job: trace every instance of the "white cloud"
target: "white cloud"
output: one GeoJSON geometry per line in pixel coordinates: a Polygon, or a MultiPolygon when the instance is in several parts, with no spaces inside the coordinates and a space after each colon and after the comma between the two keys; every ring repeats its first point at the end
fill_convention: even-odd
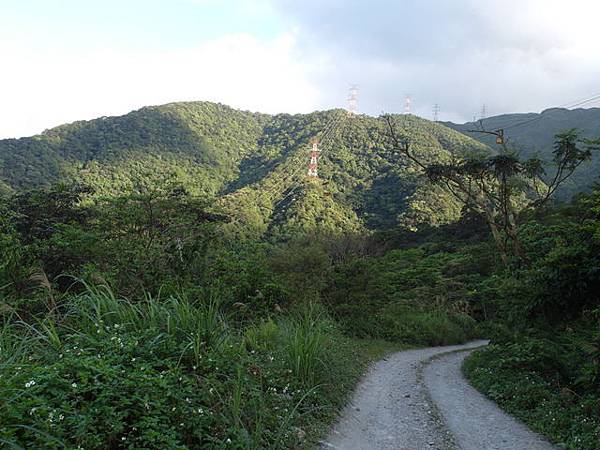
{"type": "MultiPolygon", "coordinates": [[[[125,113],[141,106],[184,100],[214,100],[239,108],[268,112],[300,112],[341,106],[351,83],[359,83],[361,112],[401,111],[405,93],[412,94],[414,112],[430,118],[433,103],[439,103],[443,120],[470,120],[485,101],[490,114],[539,110],[600,92],[600,41],[596,35],[600,3],[592,0],[394,0],[230,0],[246,20],[262,18],[275,29],[292,30],[271,39],[262,39],[246,34],[229,34],[180,51],[145,50],[95,46],[84,54],[76,45],[72,48],[45,48],[38,38],[28,48],[27,35],[9,37],[0,33],[0,53],[3,65],[0,75],[0,137],[29,135],[64,122],[125,113]]],[[[202,5],[219,3],[224,0],[178,0],[202,5]]]]}
{"type": "Polygon", "coordinates": [[[323,56],[334,69],[319,73],[318,84],[324,92],[352,81],[361,85],[361,110],[377,115],[383,109],[400,111],[405,94],[412,94],[414,111],[426,117],[431,117],[433,103],[439,103],[443,120],[470,120],[485,102],[491,114],[539,110],[559,105],[600,92],[600,41],[597,37],[597,19],[600,15],[600,3],[593,0],[439,0],[307,0],[300,2],[288,0],[272,0],[289,24],[298,27],[298,44],[306,53],[323,56]]]}
{"type": "Polygon", "coordinates": [[[295,37],[288,33],[263,42],[247,34],[235,34],[204,42],[195,48],[168,52],[131,52],[110,48],[95,50],[90,54],[64,52],[60,49],[47,53],[35,52],[15,45],[0,48],[6,68],[0,72],[0,96],[2,103],[0,110],[0,137],[14,137],[33,134],[62,123],[106,115],[118,115],[146,105],[167,103],[173,101],[206,100],[222,102],[238,108],[268,112],[308,112],[318,103],[318,89],[308,81],[307,66],[298,61],[295,51],[295,37]]]}

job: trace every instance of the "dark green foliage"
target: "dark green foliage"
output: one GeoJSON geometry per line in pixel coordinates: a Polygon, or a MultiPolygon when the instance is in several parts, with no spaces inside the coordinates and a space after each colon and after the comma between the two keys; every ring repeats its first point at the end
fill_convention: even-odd
{"type": "Polygon", "coordinates": [[[600,258],[598,231],[600,224],[599,193],[597,189],[590,195],[580,197],[569,207],[537,214],[521,230],[524,248],[531,260],[531,266],[502,271],[480,283],[478,289],[478,297],[496,321],[487,328],[495,345],[477,352],[466,361],[465,371],[475,385],[510,412],[521,418],[533,428],[570,449],[585,450],[598,448],[600,444],[600,282],[599,274],[600,258]]]}
{"type": "Polygon", "coordinates": [[[357,259],[336,268],[331,284],[325,293],[325,300],[347,331],[361,337],[373,337],[425,345],[438,345],[462,342],[476,335],[474,320],[468,316],[470,307],[466,300],[468,296],[468,289],[465,282],[468,275],[454,276],[448,273],[456,264],[462,264],[467,255],[461,254],[435,253],[428,256],[421,247],[407,250],[393,250],[382,257],[357,259]]]}
{"type": "MultiPolygon", "coordinates": [[[[360,234],[319,233],[284,235],[270,243],[241,236],[244,228],[211,210],[218,209],[206,199],[191,194],[173,178],[166,177],[151,183],[148,178],[120,196],[102,196],[76,185],[21,192],[1,200],[0,243],[2,247],[0,298],[0,407],[11,408],[0,420],[0,438],[5,445],[29,448],[242,448],[247,449],[308,448],[324,433],[359,377],[370,354],[379,354],[390,346],[374,342],[366,344],[345,337],[322,302],[331,285],[334,273],[363,259],[381,258],[380,266],[410,257],[387,270],[381,281],[389,299],[407,299],[398,293],[410,279],[410,261],[424,259],[423,250],[399,250],[385,258],[385,238],[360,234]]],[[[424,293],[418,302],[389,302],[387,312],[365,307],[362,317],[365,323],[383,323],[386,334],[363,333],[411,343],[456,342],[469,337],[474,323],[452,309],[450,301],[427,306],[424,293]],[[401,314],[391,310],[400,303],[404,308],[401,314]]],[[[420,280],[438,280],[445,253],[433,258],[420,280]]],[[[345,329],[353,316],[332,308],[345,329]]]]}
{"type": "MultiPolygon", "coordinates": [[[[369,359],[391,347],[372,339],[385,339],[412,345],[436,345],[463,342],[486,330],[496,345],[470,359],[468,369],[481,389],[545,433],[575,449],[590,448],[598,427],[600,275],[600,190],[580,197],[569,206],[520,213],[518,233],[528,263],[501,265],[485,221],[451,197],[445,188],[424,183],[411,163],[393,154],[383,120],[361,116],[349,118],[342,111],[270,116],[241,112],[209,103],[183,103],[143,109],[121,117],[66,125],[32,138],[0,142],[0,334],[0,443],[27,448],[246,448],[250,449],[309,448],[328,427],[369,359]],[[306,180],[307,144],[335,116],[341,125],[324,145],[319,180],[306,180]]],[[[464,160],[462,169],[474,174],[488,155],[484,147],[445,128],[409,115],[397,118],[398,127],[416,143],[412,151],[437,171],[447,170],[453,154],[464,160]]],[[[541,167],[534,159],[523,165],[506,155],[490,158],[485,169],[499,174],[540,173],[541,167]]],[[[565,136],[557,151],[570,151],[573,136],[565,136]]]]}
{"type": "Polygon", "coordinates": [[[61,283],[60,288],[66,288],[70,281],[58,276],[65,273],[81,276],[99,275],[123,292],[155,291],[169,281],[176,284],[178,275],[197,276],[203,269],[207,243],[211,238],[215,223],[226,219],[206,211],[207,201],[189,195],[178,187],[156,184],[152,189],[115,198],[98,199],[91,203],[83,199],[90,191],[79,186],[67,187],[61,185],[48,190],[27,191],[4,201],[4,206],[12,212],[5,220],[2,243],[6,248],[6,268],[0,267],[0,275],[5,279],[11,278],[14,289],[22,293],[28,286],[28,278],[33,272],[42,271],[50,280],[61,283]],[[29,270],[12,272],[16,266],[29,270]]]}
{"type": "MultiPolygon", "coordinates": [[[[413,176],[413,167],[407,162],[399,163],[390,150],[384,124],[381,119],[363,116],[349,118],[342,109],[304,115],[283,115],[270,116],[239,111],[217,104],[198,102],[172,104],[138,110],[121,117],[111,117],[64,125],[30,138],[0,141],[0,192],[9,188],[19,191],[67,180],[82,182],[94,189],[95,196],[121,196],[125,193],[140,193],[157,182],[178,184],[191,194],[205,198],[219,197],[225,210],[244,226],[244,233],[259,236],[266,232],[278,236],[317,229],[332,231],[390,228],[400,223],[413,228],[424,223],[439,224],[446,223],[458,217],[457,207],[446,191],[431,188],[413,176]],[[321,180],[311,184],[306,175],[309,139],[319,135],[332,120],[339,120],[338,126],[325,144],[320,166],[321,180]]],[[[446,128],[412,116],[399,118],[406,133],[412,137],[427,161],[445,161],[452,154],[461,155],[486,152],[484,146],[446,128]]]]}
{"type": "Polygon", "coordinates": [[[239,334],[229,328],[218,304],[212,305],[204,297],[193,301],[183,297],[151,298],[135,303],[116,298],[109,289],[88,287],[82,295],[72,298],[68,309],[55,318],[46,318],[41,324],[0,329],[3,357],[0,367],[0,395],[3,414],[0,420],[0,439],[3,444],[31,448],[131,448],[168,449],[233,448],[256,449],[297,448],[315,438],[298,427],[318,428],[322,420],[331,420],[338,405],[360,373],[361,363],[350,344],[321,313],[312,309],[284,319],[268,322],[268,332],[253,332],[249,340],[250,330],[264,329],[265,325],[259,325],[239,334]],[[8,346],[9,339],[21,344],[8,346]]]}

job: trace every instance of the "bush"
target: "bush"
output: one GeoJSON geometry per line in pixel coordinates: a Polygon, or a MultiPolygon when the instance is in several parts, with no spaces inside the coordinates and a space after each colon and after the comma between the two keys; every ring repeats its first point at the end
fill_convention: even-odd
{"type": "Polygon", "coordinates": [[[192,301],[184,295],[162,299],[150,296],[134,302],[117,297],[108,288],[87,286],[86,291],[69,301],[64,314],[51,316],[34,325],[5,323],[0,332],[2,362],[0,366],[0,442],[15,448],[63,448],[168,449],[233,448],[256,449],[297,448],[308,444],[306,433],[294,431],[293,427],[305,426],[312,433],[334,418],[334,411],[360,374],[360,358],[321,311],[315,307],[301,310],[284,318],[252,324],[240,332],[229,326],[218,302],[200,299],[192,301]],[[340,378],[347,380],[344,385],[331,388],[340,378]],[[327,345],[335,355],[324,356],[327,345]]]}

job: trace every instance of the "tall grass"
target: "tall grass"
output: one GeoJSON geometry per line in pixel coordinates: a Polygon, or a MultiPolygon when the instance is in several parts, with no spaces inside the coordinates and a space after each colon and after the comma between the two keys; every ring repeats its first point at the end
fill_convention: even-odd
{"type": "Polygon", "coordinates": [[[220,303],[213,298],[192,301],[185,295],[177,295],[164,298],[147,294],[141,301],[133,302],[127,299],[117,298],[111,289],[106,286],[93,286],[83,282],[85,289],[72,303],[73,307],[70,313],[78,317],[78,324],[83,331],[89,333],[108,327],[122,326],[129,330],[140,331],[154,329],[175,336],[187,338],[195,352],[200,351],[201,346],[218,346],[225,340],[227,328],[225,318],[222,312],[220,303]]]}
{"type": "Polygon", "coordinates": [[[21,363],[26,359],[28,352],[27,350],[26,337],[17,332],[16,326],[7,320],[6,320],[0,324],[0,370],[8,366],[21,363]]]}
{"type": "MultiPolygon", "coordinates": [[[[195,402],[195,414],[205,414],[205,423],[212,423],[215,442],[231,440],[231,445],[252,450],[294,448],[305,438],[298,435],[294,425],[321,420],[324,409],[331,408],[333,400],[324,393],[332,381],[332,362],[325,358],[325,343],[332,331],[326,314],[313,306],[269,318],[242,328],[232,321],[230,326],[219,299],[209,292],[194,297],[190,294],[145,296],[137,301],[119,297],[107,286],[94,286],[83,283],[83,291],[70,296],[69,301],[52,313],[29,324],[4,322],[0,327],[0,368],[10,371],[9,363],[23,364],[25,372],[14,380],[14,393],[8,396],[7,408],[14,407],[25,394],[31,401],[61,409],[79,395],[78,389],[96,389],[76,379],[77,389],[69,384],[53,392],[39,389],[51,372],[39,371],[38,360],[55,367],[83,364],[81,371],[91,370],[102,373],[108,400],[105,406],[95,397],[95,406],[135,415],[139,412],[126,397],[120,404],[119,393],[133,383],[150,406],[139,415],[183,427],[186,418],[176,418],[180,410],[195,402]],[[104,361],[116,361],[126,367],[125,374],[114,372],[114,365],[104,361]],[[35,378],[36,388],[23,390],[22,386],[35,378]],[[165,389],[165,383],[172,387],[157,395],[155,389],[165,389]],[[26,364],[29,355],[34,355],[34,364],[26,364]],[[120,386],[118,393],[110,391],[114,385],[120,386]],[[174,401],[178,412],[170,413],[174,401]],[[122,339],[126,347],[114,344],[122,339]]],[[[30,415],[31,408],[22,408],[10,425],[12,432],[20,427],[38,424],[39,417],[30,415]]],[[[41,436],[31,427],[21,437],[23,442],[52,442],[53,436],[41,436]]],[[[56,433],[72,441],[71,429],[64,423],[56,433]]],[[[154,428],[142,419],[137,426],[154,428]]],[[[119,420],[114,423],[126,427],[132,426],[119,420]]],[[[17,432],[7,436],[17,442],[17,432]]],[[[196,416],[189,416],[189,423],[194,423],[196,416]]],[[[88,419],[103,429],[90,415],[88,419]]],[[[5,440],[2,444],[13,445],[13,441],[5,440]]]]}
{"type": "Polygon", "coordinates": [[[319,367],[323,364],[322,358],[325,336],[325,322],[320,312],[319,313],[313,306],[307,308],[295,317],[289,320],[284,327],[284,339],[285,357],[288,365],[294,376],[300,381],[307,386],[314,386],[317,381],[317,375],[319,367]]]}

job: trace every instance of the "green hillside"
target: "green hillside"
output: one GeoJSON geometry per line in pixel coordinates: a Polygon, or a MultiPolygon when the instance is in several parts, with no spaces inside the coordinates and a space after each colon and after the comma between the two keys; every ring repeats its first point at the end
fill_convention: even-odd
{"type": "MultiPolygon", "coordinates": [[[[600,135],[600,108],[578,109],[551,108],[540,113],[508,114],[491,117],[483,120],[483,126],[485,130],[505,129],[505,133],[509,146],[515,149],[525,158],[537,155],[543,159],[549,161],[553,147],[554,137],[559,132],[578,127],[582,132],[582,136],[592,138],[600,135]]],[[[600,181],[600,156],[595,155],[591,164],[586,164],[581,167],[559,192],[559,198],[568,199],[575,193],[589,190],[593,184],[600,181]]],[[[470,122],[463,124],[456,124],[447,121],[445,125],[495,148],[496,144],[493,136],[477,133],[468,133],[467,130],[479,129],[481,124],[470,122]]]]}
{"type": "Polygon", "coordinates": [[[456,344],[478,337],[491,338],[491,346],[473,355],[464,368],[475,386],[533,428],[568,450],[597,449],[600,413],[600,189],[567,203],[517,210],[529,179],[520,170],[511,173],[517,162],[504,155],[477,162],[452,160],[451,156],[492,152],[489,147],[450,128],[408,115],[394,117],[398,140],[408,139],[411,146],[391,145],[385,117],[349,116],[343,110],[272,116],[238,111],[211,103],[182,103],[142,109],[123,116],[65,125],[31,138],[0,141],[0,190],[15,192],[0,195],[0,405],[8,405],[0,421],[0,441],[11,448],[312,449],[329,431],[369,363],[397,347],[456,344]],[[475,180],[484,184],[463,210],[441,186],[460,186],[475,180]],[[309,142],[321,136],[320,178],[308,178],[309,142]],[[454,184],[427,184],[424,169],[435,180],[451,175],[454,184]],[[325,138],[320,134],[331,123],[339,124],[325,138]],[[488,222],[487,210],[497,211],[504,209],[488,222]]]}
{"type": "MultiPolygon", "coordinates": [[[[388,151],[386,128],[382,119],[365,116],[348,117],[342,109],[299,115],[268,115],[238,111],[222,105],[203,102],[192,102],[143,108],[120,117],[107,117],[60,126],[33,137],[0,141],[0,190],[18,190],[49,185],[61,180],[80,181],[94,188],[96,195],[114,196],[124,192],[149,191],[164,183],[177,184],[191,193],[210,197],[221,197],[219,204],[237,222],[242,221],[253,232],[274,234],[319,228],[333,231],[388,228],[401,224],[411,227],[424,223],[439,224],[457,218],[458,208],[442,190],[427,186],[415,175],[415,169],[388,151]],[[320,168],[320,180],[309,179],[306,175],[309,141],[335,119],[338,124],[324,145],[320,168]]],[[[483,145],[443,126],[412,116],[399,116],[399,126],[411,140],[416,151],[426,153],[430,161],[446,161],[451,153],[464,154],[487,151],[483,145]]]]}

